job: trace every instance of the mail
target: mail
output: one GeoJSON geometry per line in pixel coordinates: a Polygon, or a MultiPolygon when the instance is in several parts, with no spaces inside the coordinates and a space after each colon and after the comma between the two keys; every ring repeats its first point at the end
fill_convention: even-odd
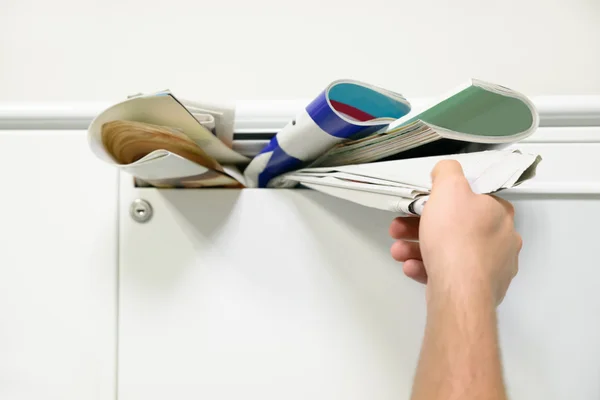
{"type": "Polygon", "coordinates": [[[480,152],[400,160],[369,164],[363,164],[334,167],[308,168],[288,173],[276,178],[274,185],[281,187],[289,187],[304,186],[346,200],[369,207],[385,210],[408,216],[420,215],[431,191],[432,186],[430,173],[438,162],[445,159],[451,159],[459,162],[473,191],[479,194],[490,194],[515,187],[535,176],[536,169],[541,160],[539,155],[523,153],[517,150],[495,150],[480,152]]]}

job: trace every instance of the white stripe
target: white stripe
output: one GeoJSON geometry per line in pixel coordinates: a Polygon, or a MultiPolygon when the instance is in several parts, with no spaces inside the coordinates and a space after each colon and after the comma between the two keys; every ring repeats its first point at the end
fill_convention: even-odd
{"type": "Polygon", "coordinates": [[[266,167],[272,155],[272,152],[266,152],[268,153],[263,153],[256,156],[249,165],[244,172],[244,176],[246,181],[246,186],[252,188],[258,187],[258,180],[260,173],[262,173],[266,167]]]}
{"type": "Polygon", "coordinates": [[[330,135],[319,127],[304,109],[297,116],[296,120],[288,123],[277,135],[277,139],[280,146],[288,155],[303,161],[312,161],[337,144],[344,140],[330,135]]]}

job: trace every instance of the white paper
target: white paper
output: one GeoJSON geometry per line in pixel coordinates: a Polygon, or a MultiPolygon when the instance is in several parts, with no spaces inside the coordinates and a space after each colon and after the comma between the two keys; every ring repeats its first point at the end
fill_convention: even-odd
{"type": "Polygon", "coordinates": [[[432,187],[431,172],[437,163],[444,159],[454,159],[460,163],[473,191],[480,194],[487,194],[513,187],[535,176],[535,170],[542,158],[538,155],[524,154],[516,150],[497,150],[480,152],[392,161],[369,164],[352,165],[339,167],[308,168],[283,175],[276,180],[275,184],[289,187],[301,183],[310,188],[366,206],[409,215],[420,215],[432,187]],[[344,179],[335,178],[338,173],[343,173],[344,179]],[[392,184],[386,185],[386,180],[392,184]]]}
{"type": "Polygon", "coordinates": [[[313,184],[305,184],[306,187],[332,196],[350,201],[367,207],[379,209],[396,213],[402,216],[410,216],[414,215],[409,209],[411,204],[416,200],[391,195],[367,192],[365,191],[356,191],[351,189],[313,184]]]}
{"type": "Polygon", "coordinates": [[[170,179],[199,175],[206,173],[209,169],[176,154],[163,150],[159,150],[151,153],[147,156],[135,163],[127,165],[121,165],[121,169],[134,176],[147,181],[170,179]]]}
{"type": "Polygon", "coordinates": [[[216,137],[228,147],[233,148],[233,142],[235,118],[235,104],[225,104],[202,101],[192,101],[185,99],[179,99],[182,103],[194,116],[194,117],[210,130],[214,130],[216,137]]]}

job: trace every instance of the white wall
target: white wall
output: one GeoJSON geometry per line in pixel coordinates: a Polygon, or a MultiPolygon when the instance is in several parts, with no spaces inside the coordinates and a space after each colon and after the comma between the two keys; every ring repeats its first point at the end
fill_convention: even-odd
{"type": "Polygon", "coordinates": [[[397,0],[305,0],[297,2],[274,0],[171,0],[167,1],[135,0],[1,0],[0,5],[0,101],[50,101],[115,100],[136,92],[169,88],[188,97],[219,99],[267,99],[312,97],[330,81],[342,77],[357,78],[388,87],[409,96],[429,96],[448,89],[470,77],[492,80],[530,95],[600,93],[600,3],[596,0],[510,0],[500,1],[464,0],[445,1],[397,0]]]}
{"type": "Polygon", "coordinates": [[[117,306],[117,236],[118,232],[117,219],[118,176],[115,170],[98,162],[86,152],[87,140],[82,131],[50,131],[4,130],[0,129],[0,166],[3,187],[0,199],[0,400],[113,400],[116,386],[117,306]]]}

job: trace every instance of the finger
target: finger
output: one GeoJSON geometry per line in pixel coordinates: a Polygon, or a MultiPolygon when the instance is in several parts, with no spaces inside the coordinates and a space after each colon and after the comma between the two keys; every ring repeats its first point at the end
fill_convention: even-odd
{"type": "Polygon", "coordinates": [[[515,212],[514,206],[508,201],[500,197],[494,195],[490,195],[501,204],[509,215],[514,218],[515,212]]]}
{"type": "Polygon", "coordinates": [[[519,269],[518,256],[517,256],[514,262],[514,265],[512,278],[514,279],[517,275],[519,271],[519,269]]]}
{"type": "Polygon", "coordinates": [[[428,279],[426,271],[423,262],[420,260],[411,259],[404,262],[403,267],[403,271],[406,276],[422,284],[426,284],[428,279]]]}
{"type": "Polygon", "coordinates": [[[462,186],[463,189],[471,191],[470,186],[464,174],[461,164],[455,160],[448,159],[437,162],[431,173],[432,185],[432,193],[444,182],[450,181],[455,185],[462,186]]]}
{"type": "Polygon", "coordinates": [[[418,240],[419,224],[420,219],[412,217],[398,217],[392,221],[389,231],[390,236],[395,239],[399,239],[418,240]]]}
{"type": "Polygon", "coordinates": [[[419,243],[415,242],[411,242],[402,240],[397,240],[391,247],[391,253],[393,258],[397,261],[403,262],[410,259],[422,259],[419,243]]]}
{"type": "Polygon", "coordinates": [[[450,159],[446,159],[440,161],[436,164],[431,172],[432,183],[434,183],[438,180],[443,179],[449,177],[464,177],[464,172],[461,165],[458,161],[450,159]]]}

